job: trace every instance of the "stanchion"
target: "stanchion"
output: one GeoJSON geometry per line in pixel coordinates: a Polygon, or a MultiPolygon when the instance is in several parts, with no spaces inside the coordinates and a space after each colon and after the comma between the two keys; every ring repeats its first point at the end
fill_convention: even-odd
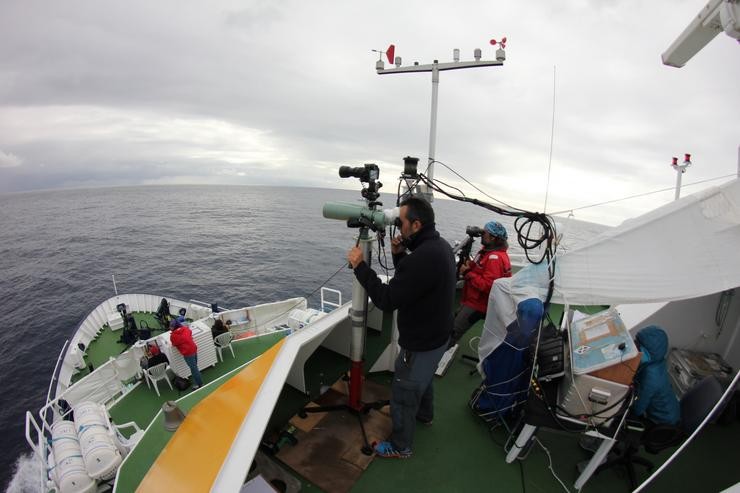
{"type": "MultiPolygon", "coordinates": [[[[362,417],[368,414],[371,409],[379,410],[390,402],[385,400],[366,403],[362,401],[363,358],[365,342],[368,298],[366,290],[355,277],[353,283],[352,307],[350,312],[352,336],[350,344],[350,357],[351,361],[349,381],[349,394],[345,403],[327,406],[305,407],[299,411],[298,416],[304,418],[310,413],[340,411],[345,411],[357,416],[363,438],[363,444],[361,451],[366,455],[372,455],[372,448],[369,444],[362,417]]],[[[361,226],[360,231],[358,245],[362,250],[366,262],[370,264],[370,245],[371,241],[368,235],[368,226],[361,226]]]]}

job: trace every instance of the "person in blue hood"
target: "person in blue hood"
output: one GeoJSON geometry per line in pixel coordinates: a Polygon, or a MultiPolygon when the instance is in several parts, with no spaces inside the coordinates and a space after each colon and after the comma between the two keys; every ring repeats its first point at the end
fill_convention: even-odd
{"type": "Polygon", "coordinates": [[[636,344],[642,353],[642,358],[634,382],[636,386],[637,399],[632,406],[632,413],[637,416],[646,418],[656,424],[665,424],[674,425],[680,421],[680,406],[670,382],[665,359],[668,349],[668,338],[664,330],[657,326],[649,326],[640,330],[635,337],[636,344]]]}

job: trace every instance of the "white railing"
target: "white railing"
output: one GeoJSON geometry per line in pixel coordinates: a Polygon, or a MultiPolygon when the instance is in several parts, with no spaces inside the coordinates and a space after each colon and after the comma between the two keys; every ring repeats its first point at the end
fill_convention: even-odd
{"type": "Polygon", "coordinates": [[[338,290],[330,288],[322,287],[321,290],[321,310],[324,314],[332,311],[342,305],[342,293],[338,290]],[[325,299],[325,293],[331,293],[336,295],[338,300],[337,302],[330,302],[325,299]],[[327,309],[328,306],[331,309],[327,309]]]}
{"type": "Polygon", "coordinates": [[[209,316],[211,312],[210,306],[205,303],[196,300],[184,301],[172,298],[145,294],[125,294],[112,297],[104,301],[94,308],[78,326],[71,340],[66,348],[61,367],[59,368],[55,393],[49,395],[54,395],[70,387],[72,377],[76,371],[75,363],[76,357],[69,348],[76,348],[80,342],[86,347],[94,340],[102,329],[108,322],[109,315],[116,312],[119,304],[123,303],[129,312],[145,312],[156,313],[162,298],[166,298],[170,306],[170,313],[175,316],[181,308],[185,308],[193,320],[209,316]]]}
{"type": "Polygon", "coordinates": [[[305,309],[308,301],[304,298],[292,298],[287,300],[220,312],[213,314],[214,318],[219,318],[225,323],[230,322],[230,330],[234,335],[238,335],[251,332],[255,335],[260,335],[267,332],[271,332],[278,326],[287,322],[290,312],[296,309],[305,309]]]}

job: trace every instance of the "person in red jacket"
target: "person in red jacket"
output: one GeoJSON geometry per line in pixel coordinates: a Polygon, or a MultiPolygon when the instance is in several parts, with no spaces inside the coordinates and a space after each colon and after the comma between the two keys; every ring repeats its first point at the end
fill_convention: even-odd
{"type": "Polygon", "coordinates": [[[172,329],[170,339],[173,346],[180,352],[191,371],[195,383],[192,388],[196,389],[203,385],[201,374],[198,368],[197,357],[197,346],[194,342],[190,328],[174,319],[170,324],[172,329]]]}
{"type": "Polygon", "coordinates": [[[464,280],[464,284],[460,307],[456,315],[449,344],[450,348],[454,347],[469,328],[478,321],[485,318],[488,304],[488,298],[493,282],[497,279],[503,277],[511,277],[511,264],[507,253],[508,245],[507,240],[508,236],[505,227],[497,221],[490,221],[483,227],[484,231],[481,238],[482,247],[473,260],[467,260],[460,270],[460,274],[464,280]]]}

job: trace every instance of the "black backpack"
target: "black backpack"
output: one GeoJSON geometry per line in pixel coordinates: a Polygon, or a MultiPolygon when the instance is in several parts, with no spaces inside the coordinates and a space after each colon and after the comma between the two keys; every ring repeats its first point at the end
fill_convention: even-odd
{"type": "Polygon", "coordinates": [[[175,376],[174,381],[174,385],[178,390],[182,391],[187,389],[190,387],[190,383],[189,378],[184,378],[179,376],[175,376]]]}

